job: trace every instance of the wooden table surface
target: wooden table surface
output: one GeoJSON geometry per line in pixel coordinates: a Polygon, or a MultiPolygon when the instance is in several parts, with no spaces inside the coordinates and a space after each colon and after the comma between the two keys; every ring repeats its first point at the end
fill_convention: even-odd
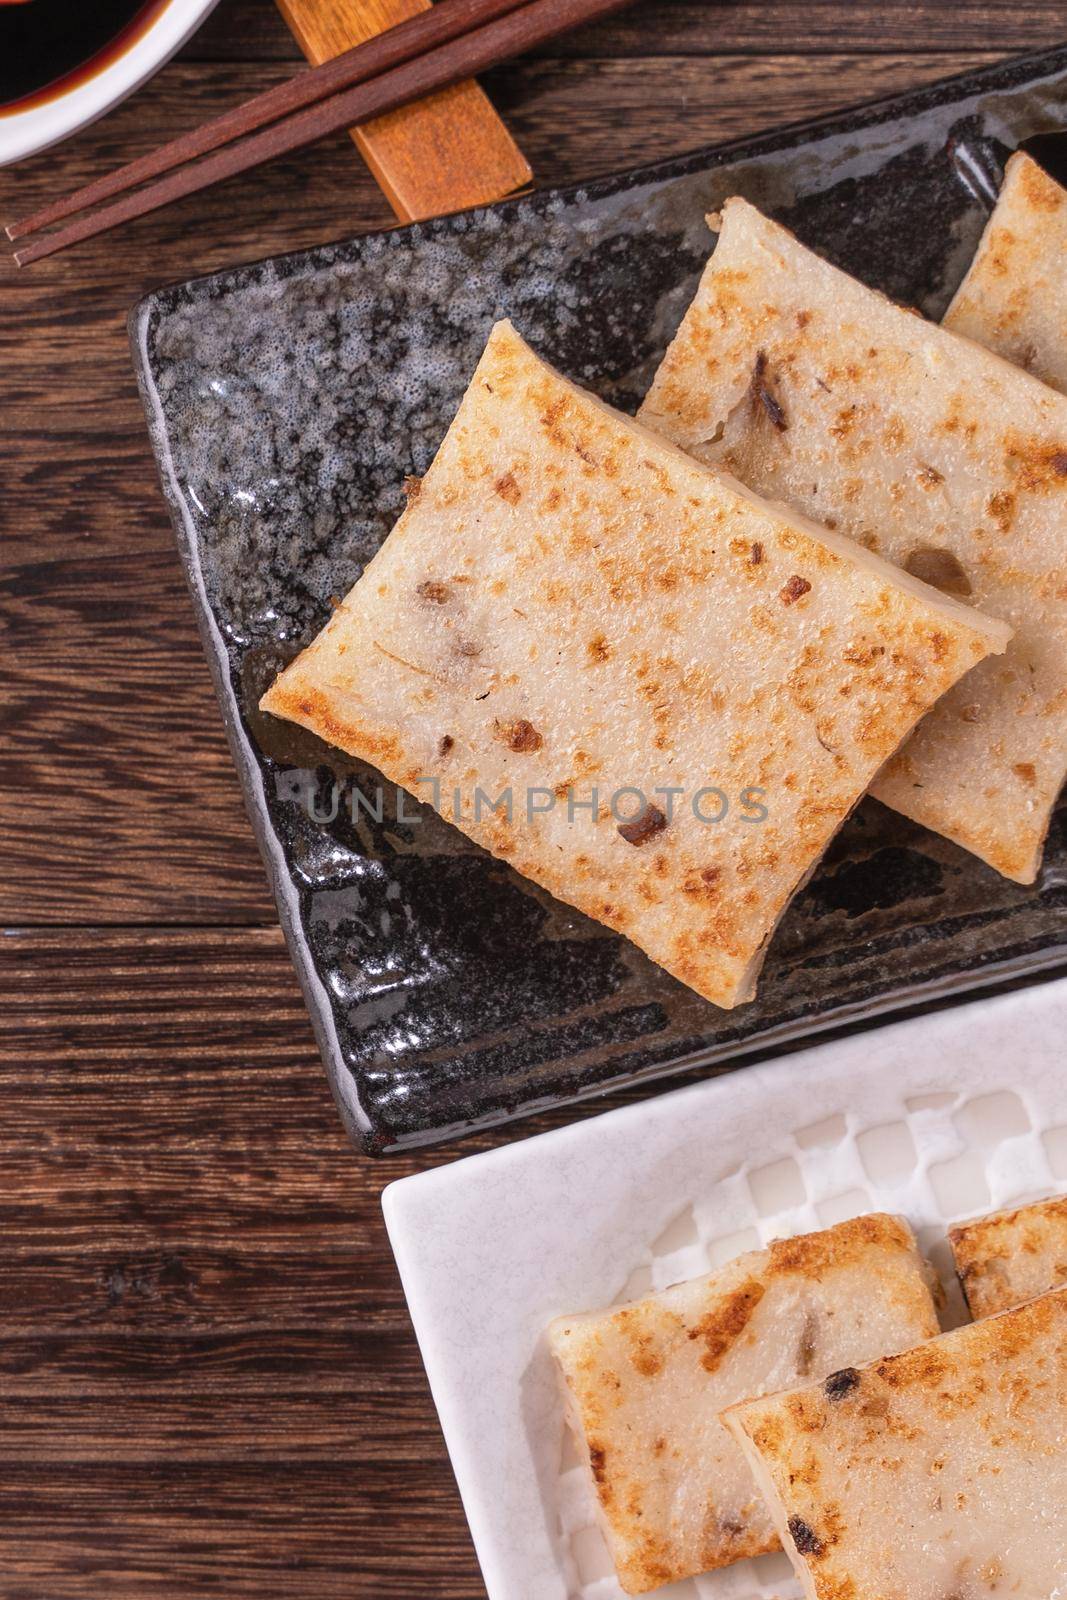
{"type": "MultiPolygon", "coordinates": [[[[4,645],[0,1039],[0,1600],[236,1596],[267,1600],[475,1600],[484,1593],[380,1218],[379,1189],[420,1160],[360,1161],[343,1139],[241,803],[149,451],[125,342],[125,311],[151,285],[389,222],[388,210],[346,138],[340,137],[18,276],[0,263],[0,512],[4,645]]],[[[1004,6],[997,0],[650,0],[625,16],[489,77],[486,85],[546,185],[591,175],[899,90],[1059,40],[1067,30],[1059,0],[1004,6]]],[[[225,0],[182,55],[121,109],[57,149],[0,173],[0,218],[21,213],[292,72],[297,54],[270,0],[225,0]]]]}

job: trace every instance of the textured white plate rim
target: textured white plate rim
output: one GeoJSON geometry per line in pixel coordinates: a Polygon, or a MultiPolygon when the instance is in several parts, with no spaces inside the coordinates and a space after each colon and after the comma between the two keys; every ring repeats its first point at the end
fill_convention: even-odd
{"type": "Polygon", "coordinates": [[[66,91],[25,110],[0,115],[0,167],[44,149],[88,125],[146,82],[183,45],[219,0],[172,0],[135,41],[106,67],[66,91]]]}
{"type": "MultiPolygon", "coordinates": [[[[852,1132],[896,1116],[906,1096],[991,1093],[1016,1085],[1046,1119],[1067,1118],[1063,1039],[1067,1036],[1067,979],[1059,979],[826,1043],[397,1181],[381,1195],[385,1220],[490,1600],[564,1600],[575,1592],[555,1516],[562,1411],[542,1332],[553,1315],[615,1301],[632,1265],[688,1203],[726,1198],[757,1144],[761,1171],[795,1147],[791,1134],[847,1107],[852,1132]]],[[[873,1208],[910,1210],[892,1184],[872,1185],[873,1208]]],[[[811,1221],[803,1211],[775,1215],[775,1232],[801,1232],[811,1221]]],[[[1026,1183],[1005,1176],[993,1204],[1026,1190],[1026,1183]]]]}

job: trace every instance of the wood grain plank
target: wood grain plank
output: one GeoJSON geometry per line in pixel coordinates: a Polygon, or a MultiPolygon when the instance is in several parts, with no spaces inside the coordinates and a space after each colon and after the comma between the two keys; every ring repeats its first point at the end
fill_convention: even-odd
{"type": "Polygon", "coordinates": [[[5,1396],[0,1408],[5,1465],[16,1462],[92,1466],[102,1463],[151,1466],[162,1457],[172,1462],[206,1463],[224,1458],[249,1464],[284,1458],[342,1470],[357,1466],[367,1469],[424,1461],[429,1447],[435,1458],[440,1450],[439,1433],[422,1396],[417,1354],[413,1352],[411,1367],[392,1360],[389,1390],[372,1391],[352,1365],[346,1389],[320,1384],[308,1391],[290,1389],[284,1380],[274,1389],[235,1394],[224,1388],[206,1392],[139,1390],[128,1381],[116,1383],[110,1392],[5,1396]]]}
{"type": "Polygon", "coordinates": [[[106,1595],[112,1600],[165,1596],[170,1600],[204,1600],[220,1594],[245,1600],[408,1600],[485,1600],[469,1541],[459,1542],[447,1464],[441,1459],[304,1463],[281,1451],[274,1460],[156,1461],[149,1473],[142,1464],[18,1463],[5,1470],[0,1490],[0,1514],[5,1532],[4,1600],[55,1600],[106,1595]]]}
{"type": "MultiPolygon", "coordinates": [[[[358,1271],[372,1261],[376,1294],[388,1253],[377,1201],[383,1183],[441,1161],[441,1152],[416,1153],[382,1162],[360,1160],[347,1142],[327,1086],[299,991],[279,929],[10,928],[0,943],[0,1093],[5,1109],[5,1133],[0,1145],[0,1252],[28,1296],[17,1318],[10,1295],[0,1299],[0,1336],[25,1333],[33,1307],[63,1336],[84,1327],[138,1334],[161,1327],[239,1335],[261,1326],[268,1307],[283,1308],[285,1273],[307,1257],[314,1282],[327,1293],[327,1327],[345,1324],[349,1303],[337,1296],[357,1283],[334,1275],[338,1257],[358,1271]],[[253,1254],[265,1301],[234,1312],[253,1254]],[[51,1286],[41,1264],[63,1260],[63,1277],[51,1286]],[[52,1321],[61,1282],[71,1315],[52,1321]]],[[[388,1317],[399,1313],[398,1284],[389,1265],[388,1317]]],[[[574,1118],[570,1108],[535,1120],[540,1129],[574,1118]]],[[[488,1133],[463,1142],[464,1153],[499,1141],[488,1133]]]]}
{"type": "Polygon", "coordinates": [[[994,54],[958,51],[949,62],[939,56],[894,54],[871,57],[855,54],[729,57],[716,60],[670,58],[530,61],[486,76],[496,102],[505,110],[540,172],[549,152],[538,149],[545,130],[566,128],[566,140],[555,140],[557,181],[569,182],[634,164],[657,161],[699,146],[743,138],[862,102],[895,95],[946,76],[993,63],[994,54]]]}
{"type": "Polygon", "coordinates": [[[950,56],[965,48],[1003,55],[1052,47],[1064,41],[1064,13],[1056,0],[1032,0],[1026,5],[1002,5],[993,0],[890,0],[877,6],[866,0],[740,0],[658,0],[655,4],[637,6],[594,28],[578,30],[552,49],[552,53],[587,58],[603,55],[643,56],[654,38],[656,53],[705,56],[797,54],[814,55],[858,51],[873,55],[901,51],[950,56]]]}
{"type": "MultiPolygon", "coordinates": [[[[494,201],[525,187],[532,179],[531,169],[479,84],[472,80],[453,85],[350,131],[352,138],[401,223],[415,221],[494,201]]],[[[430,7],[430,0],[298,0],[277,0],[278,6],[307,59],[317,66],[430,7]]]]}
{"type": "Polygon", "coordinates": [[[74,1397],[104,1403],[120,1399],[129,1391],[176,1400],[190,1390],[204,1397],[285,1394],[308,1396],[358,1392],[359,1397],[411,1381],[418,1373],[418,1356],[400,1322],[392,1329],[369,1331],[357,1325],[345,1330],[289,1330],[283,1321],[258,1334],[231,1335],[203,1333],[194,1338],[138,1335],[78,1337],[39,1333],[31,1338],[0,1339],[0,1378],[5,1402],[44,1395],[74,1397]]]}
{"type": "MultiPolygon", "coordinates": [[[[917,52],[953,55],[961,49],[975,49],[1003,55],[1052,47],[1065,38],[1063,10],[1059,0],[1031,0],[1025,5],[1005,5],[996,0],[888,0],[880,5],[852,0],[644,0],[627,12],[554,42],[545,53],[583,58],[606,56],[773,54],[815,54],[857,50],[876,55],[886,52],[917,52]]],[[[227,0],[183,50],[185,58],[205,61],[298,58],[292,40],[261,0],[227,0]]]]}
{"type": "MultiPolygon", "coordinates": [[[[367,1255],[356,1247],[367,1231],[360,1220],[359,1203],[375,1199],[360,1185],[351,1223],[340,1240],[325,1236],[306,1238],[291,1252],[268,1236],[266,1249],[256,1248],[256,1240],[232,1236],[215,1245],[193,1244],[184,1236],[162,1245],[140,1234],[121,1240],[102,1228],[89,1248],[73,1247],[53,1235],[26,1249],[13,1237],[3,1244],[4,1296],[0,1306],[0,1338],[39,1337],[44,1329],[55,1335],[101,1336],[132,1333],[190,1337],[206,1332],[247,1335],[282,1326],[290,1330],[338,1331],[357,1325],[394,1331],[407,1325],[398,1283],[382,1281],[381,1269],[369,1284],[361,1269],[367,1255]]],[[[350,1159],[345,1151],[337,1158],[347,1171],[350,1159]]],[[[383,1244],[375,1221],[373,1236],[378,1249],[383,1244]]]]}
{"type": "MultiPolygon", "coordinates": [[[[6,1026],[0,1044],[0,1089],[9,1112],[0,1151],[0,1230],[4,1251],[105,1254],[104,1270],[122,1267],[122,1252],[199,1247],[224,1250],[228,1242],[296,1255],[308,1238],[352,1252],[371,1234],[380,1241],[380,1220],[358,1209],[382,1180],[368,1177],[369,1190],[352,1181],[363,1169],[347,1144],[321,1072],[302,1000],[278,930],[182,929],[171,931],[67,929],[10,932],[0,944],[0,990],[6,1026]],[[57,1204],[64,1223],[57,1238],[57,1204]]],[[[181,1286],[166,1279],[168,1294],[181,1286]]]]}
{"type": "Polygon", "coordinates": [[[273,930],[61,930],[13,934],[0,943],[0,1088],[5,1104],[0,1235],[0,1443],[5,1463],[0,1499],[5,1535],[3,1597],[167,1596],[179,1600],[215,1595],[412,1600],[430,1572],[440,1600],[474,1600],[483,1594],[380,1217],[378,1189],[399,1170],[357,1161],[345,1142],[315,1057],[292,973],[273,930]]]}
{"type": "MultiPolygon", "coordinates": [[[[5,677],[6,740],[0,807],[0,847],[7,867],[0,890],[0,916],[7,920],[135,920],[273,921],[273,908],[237,785],[175,551],[164,547],[129,558],[114,554],[27,561],[9,566],[0,581],[0,621],[8,642],[5,677]]],[[[107,502],[97,487],[96,515],[107,518],[107,502]]],[[[170,542],[160,527],[157,545],[170,542]]]]}

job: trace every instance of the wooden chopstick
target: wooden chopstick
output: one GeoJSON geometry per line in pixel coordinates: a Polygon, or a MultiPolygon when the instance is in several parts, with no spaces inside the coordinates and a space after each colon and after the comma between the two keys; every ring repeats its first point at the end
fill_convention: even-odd
{"type": "MultiPolygon", "coordinates": [[[[370,120],[429,93],[473,76],[579,25],[596,20],[628,5],[633,0],[533,0],[504,10],[507,0],[466,0],[466,19],[490,17],[429,47],[368,79],[314,101],[261,127],[256,107],[279,90],[270,91],[219,119],[233,129],[252,108],[251,122],[243,129],[249,135],[218,147],[218,140],[206,145],[207,153],[193,165],[176,167],[168,157],[157,181],[34,241],[14,255],[17,265],[24,266],[333,133],[370,120]]],[[[315,77],[389,40],[392,33],[413,28],[451,10],[461,0],[447,0],[441,5],[294,81],[315,77]]],[[[159,150],[97,183],[104,184],[164,155],[159,150]]],[[[90,201],[62,202],[65,216],[90,201]]],[[[25,235],[34,220],[12,226],[25,235]]]]}
{"type": "Polygon", "coordinates": [[[9,239],[16,240],[39,231],[68,216],[98,204],[338,93],[371,79],[524,4],[527,0],[440,0],[434,6],[316,68],[304,71],[66,196],[5,227],[9,239]]]}

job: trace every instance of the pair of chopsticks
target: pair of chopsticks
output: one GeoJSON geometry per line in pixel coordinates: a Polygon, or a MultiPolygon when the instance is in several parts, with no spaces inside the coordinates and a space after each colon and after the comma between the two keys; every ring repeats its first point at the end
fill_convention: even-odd
{"type": "Polygon", "coordinates": [[[426,95],[477,74],[581,24],[594,21],[629,4],[631,0],[440,0],[439,4],[338,57],[277,86],[84,187],[7,226],[11,241],[39,235],[14,253],[17,265],[25,266],[331,134],[368,121],[426,95]],[[89,214],[48,234],[41,231],[84,210],[89,214]]]}

